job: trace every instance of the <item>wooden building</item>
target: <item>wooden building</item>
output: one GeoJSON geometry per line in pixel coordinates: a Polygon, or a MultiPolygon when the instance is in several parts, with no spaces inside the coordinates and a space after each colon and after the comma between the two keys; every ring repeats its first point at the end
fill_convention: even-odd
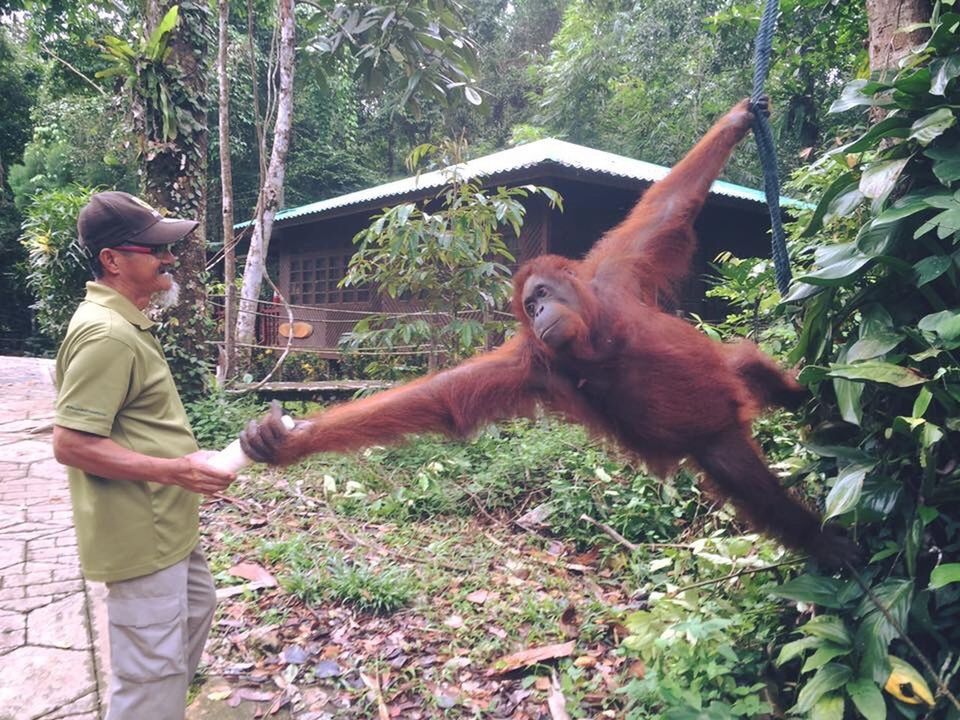
{"type": "MultiPolygon", "coordinates": [[[[321,350],[334,355],[339,339],[366,312],[392,312],[400,307],[370,290],[338,287],[354,249],[352,239],[381,209],[404,202],[433,200],[446,183],[450,173],[442,169],[279,212],[274,227],[269,255],[279,263],[279,287],[294,308],[295,319],[309,325],[309,336],[294,340],[294,346],[321,350]]],[[[622,220],[646,188],[667,173],[669,168],[549,138],[501,151],[465,163],[457,169],[462,177],[479,178],[483,186],[535,184],[550,187],[562,194],[564,210],[551,209],[542,194],[525,199],[526,215],[520,238],[506,236],[518,263],[547,252],[580,258],[605,231],[622,220]]],[[[762,191],[717,181],[696,224],[700,240],[691,283],[685,294],[688,308],[711,317],[710,308],[704,304],[702,278],[709,262],[726,249],[742,257],[769,255],[769,218],[762,191]]],[[[277,336],[278,321],[263,323],[261,343],[284,344],[286,340],[277,336]]]]}

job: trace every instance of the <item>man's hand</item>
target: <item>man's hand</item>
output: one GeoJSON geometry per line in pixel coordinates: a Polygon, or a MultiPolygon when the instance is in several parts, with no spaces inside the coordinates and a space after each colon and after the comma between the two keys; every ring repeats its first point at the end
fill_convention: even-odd
{"type": "Polygon", "coordinates": [[[167,484],[174,484],[196,493],[210,495],[223,491],[237,478],[236,474],[209,465],[206,461],[217,453],[213,451],[202,450],[184,456],[178,464],[175,472],[167,484]]]}
{"type": "Polygon", "coordinates": [[[290,429],[284,424],[282,407],[278,401],[274,400],[271,404],[269,412],[259,421],[251,421],[240,434],[240,441],[243,451],[252,459],[260,463],[277,464],[279,457],[279,450],[290,434],[290,429]]]}

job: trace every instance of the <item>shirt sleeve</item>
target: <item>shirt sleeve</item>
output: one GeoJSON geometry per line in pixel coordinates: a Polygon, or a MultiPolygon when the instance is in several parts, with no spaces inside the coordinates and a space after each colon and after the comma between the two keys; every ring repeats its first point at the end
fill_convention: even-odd
{"type": "Polygon", "coordinates": [[[134,382],[134,354],[132,349],[123,343],[112,338],[99,336],[80,341],[74,349],[65,365],[56,403],[55,424],[71,429],[107,437],[111,435],[115,417],[125,403],[134,382]]]}

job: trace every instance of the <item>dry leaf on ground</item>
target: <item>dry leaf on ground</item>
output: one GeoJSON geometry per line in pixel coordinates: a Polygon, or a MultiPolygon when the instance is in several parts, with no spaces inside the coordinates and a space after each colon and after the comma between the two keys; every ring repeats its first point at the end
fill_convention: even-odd
{"type": "Polygon", "coordinates": [[[573,652],[575,641],[568,642],[526,649],[504,657],[494,662],[487,675],[508,673],[519,668],[528,666],[545,660],[569,656],[573,652]]]}

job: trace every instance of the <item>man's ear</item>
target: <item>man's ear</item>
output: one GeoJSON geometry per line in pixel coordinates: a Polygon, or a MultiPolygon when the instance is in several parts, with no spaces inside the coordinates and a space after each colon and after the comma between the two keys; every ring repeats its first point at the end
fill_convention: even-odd
{"type": "Polygon", "coordinates": [[[119,273],[119,268],[117,262],[117,254],[110,248],[104,248],[99,251],[99,257],[101,265],[105,273],[108,274],[115,275],[119,273]]]}

